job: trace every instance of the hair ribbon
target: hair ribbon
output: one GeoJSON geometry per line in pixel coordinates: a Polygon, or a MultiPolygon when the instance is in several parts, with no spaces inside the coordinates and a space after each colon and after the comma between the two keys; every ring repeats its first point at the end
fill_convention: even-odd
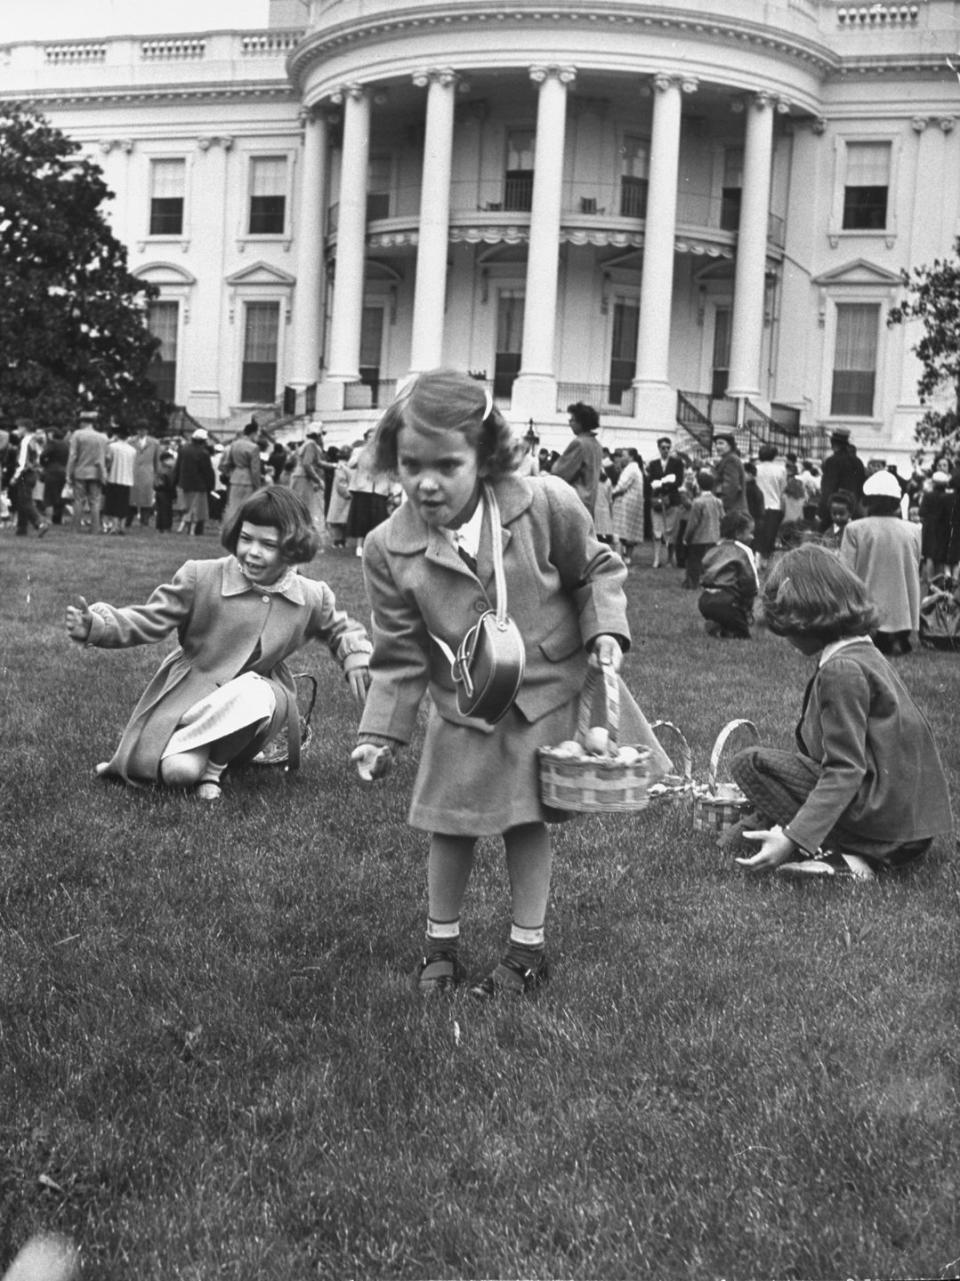
{"type": "Polygon", "coordinates": [[[483,421],[486,421],[492,412],[494,407],[492,389],[488,386],[484,386],[484,392],[485,402],[484,406],[483,421]]]}

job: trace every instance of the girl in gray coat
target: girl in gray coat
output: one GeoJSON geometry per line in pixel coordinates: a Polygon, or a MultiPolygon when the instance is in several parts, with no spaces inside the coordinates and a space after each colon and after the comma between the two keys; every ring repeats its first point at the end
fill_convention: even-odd
{"type": "Polygon", "coordinates": [[[288,489],[271,485],[246,498],[224,529],[222,541],[229,554],[219,559],[186,561],[170,583],[157,587],[145,605],[118,608],[104,602],[66,607],[68,636],[89,647],[120,648],[156,642],[176,634],[179,644],[163,661],[139,701],[111,759],[97,766],[98,775],[113,775],[130,784],[156,782],[175,787],[196,787],[199,800],[219,800],[221,775],[229,763],[249,761],[283,730],[288,730],[290,768],[298,764],[300,731],[295,685],[286,661],[310,640],[323,641],[342,668],[358,703],[365,699],[371,645],[363,626],[338,608],[329,585],[297,574],[296,566],[313,558],[319,539],[305,504],[288,489]]]}
{"type": "MultiPolygon", "coordinates": [[[[373,616],[371,685],[354,757],[362,778],[379,777],[413,733],[421,700],[428,691],[432,705],[410,812],[410,824],[429,832],[427,942],[415,983],[424,995],[449,990],[466,978],[459,954],[460,914],[479,836],[503,835],[511,892],[512,921],[507,948],[499,964],[470,990],[480,998],[533,992],[548,978],[544,932],[553,853],[546,824],[568,816],[544,807],[539,790],[537,749],[571,739],[588,666],[608,665],[618,672],[629,640],[622,560],[596,537],[591,516],[573,488],[554,476],[522,477],[515,475],[517,452],[509,428],[482,385],[455,370],[422,373],[382,417],[375,442],[375,461],[381,472],[398,474],[407,502],[368,534],[364,547],[364,573],[373,616]],[[501,546],[509,612],[525,642],[523,677],[514,704],[495,725],[461,712],[448,657],[494,596],[493,539],[501,546]]],[[[621,688],[621,741],[649,745],[655,769],[670,768],[639,709],[621,688]]]]}

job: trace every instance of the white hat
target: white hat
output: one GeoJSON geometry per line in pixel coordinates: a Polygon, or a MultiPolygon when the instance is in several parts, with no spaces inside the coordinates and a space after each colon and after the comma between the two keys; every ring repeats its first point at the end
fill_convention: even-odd
{"type": "Polygon", "coordinates": [[[886,470],[879,470],[868,476],[864,483],[863,490],[864,497],[881,496],[899,499],[903,496],[900,485],[893,473],[886,470]]]}
{"type": "Polygon", "coordinates": [[[208,438],[208,434],[207,430],[201,427],[199,427],[193,431],[191,439],[199,441],[206,441],[208,438]]]}

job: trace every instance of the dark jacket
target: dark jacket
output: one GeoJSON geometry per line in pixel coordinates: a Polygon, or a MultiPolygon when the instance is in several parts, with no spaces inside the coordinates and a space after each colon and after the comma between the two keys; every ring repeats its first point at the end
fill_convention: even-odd
{"type": "Polygon", "coordinates": [[[175,467],[176,485],[185,492],[212,492],[216,486],[216,479],[211,457],[205,445],[201,441],[186,441],[179,451],[175,467]]]}
{"type": "Polygon", "coordinates": [[[807,689],[801,719],[796,732],[798,749],[823,770],[819,781],[785,831],[805,852],[813,854],[835,827],[839,828],[845,849],[874,856],[903,844],[939,835],[952,827],[946,780],[930,727],[892,666],[869,640],[842,647],[819,666],[807,689]]]}
{"type": "Polygon", "coordinates": [[[752,554],[741,543],[725,538],[706,553],[703,562],[700,584],[702,589],[722,589],[734,595],[740,605],[749,612],[753,605],[758,589],[757,575],[753,565],[752,554]]]}

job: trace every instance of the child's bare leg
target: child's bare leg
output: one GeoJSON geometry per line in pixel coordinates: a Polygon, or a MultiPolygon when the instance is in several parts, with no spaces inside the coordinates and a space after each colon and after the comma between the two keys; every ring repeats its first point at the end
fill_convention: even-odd
{"type": "Polygon", "coordinates": [[[552,868],[552,846],[546,826],[541,821],[517,826],[504,833],[507,863],[510,879],[513,920],[507,950],[500,962],[488,975],[471,989],[472,994],[482,998],[491,998],[503,993],[519,995],[533,991],[550,977],[544,947],[544,928],[552,868]]]}
{"type": "Polygon", "coordinates": [[[188,751],[173,754],[162,759],[160,766],[160,776],[163,783],[172,787],[192,787],[199,782],[207,766],[209,757],[209,747],[205,745],[188,751]]]}
{"type": "Polygon", "coordinates": [[[425,953],[416,975],[418,990],[425,995],[449,990],[462,981],[464,974],[459,960],[460,918],[462,903],[473,865],[475,838],[434,833],[431,838],[428,859],[428,916],[425,953]]]}

